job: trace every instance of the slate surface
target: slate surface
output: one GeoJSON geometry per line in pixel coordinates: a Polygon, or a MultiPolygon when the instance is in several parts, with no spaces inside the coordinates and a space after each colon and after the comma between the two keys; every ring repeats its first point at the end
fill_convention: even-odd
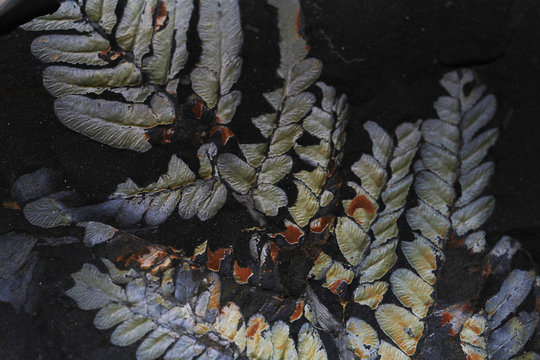
{"type": "MultiPolygon", "coordinates": [[[[497,206],[487,226],[489,240],[495,242],[504,233],[520,239],[536,259],[540,259],[538,236],[540,232],[540,125],[540,8],[531,0],[396,1],[392,0],[303,0],[307,35],[312,48],[311,55],[324,61],[322,80],[350,96],[351,114],[345,165],[350,166],[370,145],[361,131],[365,120],[372,120],[391,130],[400,122],[436,116],[431,104],[443,92],[437,82],[444,72],[463,66],[473,67],[500,103],[495,123],[502,129],[499,141],[491,153],[497,168],[488,192],[496,196],[497,206]]],[[[76,189],[88,202],[102,199],[129,176],[142,186],[155,180],[166,170],[170,154],[166,149],[154,149],[144,154],[113,149],[72,132],[55,119],[52,105],[53,99],[41,88],[41,64],[30,55],[30,42],[37,35],[17,30],[7,36],[0,37],[0,192],[2,199],[9,199],[9,188],[19,176],[45,166],[57,170],[68,187],[76,189]]],[[[42,270],[39,280],[41,295],[32,314],[16,313],[9,304],[0,303],[0,359],[125,359],[133,357],[135,346],[119,349],[108,342],[110,332],[96,330],[92,324],[94,313],[77,309],[73,301],[62,294],[71,285],[70,274],[78,270],[84,262],[95,261],[95,255],[80,243],[65,246],[40,248],[39,254],[42,270]]],[[[242,130],[251,117],[267,109],[259,93],[273,87],[278,58],[275,12],[260,1],[241,1],[242,18],[246,38],[243,53],[245,67],[239,85],[245,95],[235,127],[242,130]]],[[[219,216],[202,226],[198,221],[183,222],[177,217],[172,218],[158,230],[144,233],[152,239],[190,249],[202,239],[212,237],[230,242],[242,228],[254,225],[237,205],[227,205],[219,216]]],[[[0,213],[0,234],[16,231],[42,232],[26,223],[19,211],[1,208],[0,213]]],[[[241,140],[249,139],[251,132],[241,134],[241,140]]],[[[57,236],[70,235],[60,231],[57,236]]]]}

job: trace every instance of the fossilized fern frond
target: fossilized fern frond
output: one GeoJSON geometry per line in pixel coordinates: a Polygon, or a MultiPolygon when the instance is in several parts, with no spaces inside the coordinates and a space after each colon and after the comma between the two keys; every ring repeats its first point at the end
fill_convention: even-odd
{"type": "MultiPolygon", "coordinates": [[[[252,122],[266,139],[264,143],[239,144],[244,160],[233,154],[222,154],[218,156],[218,168],[220,175],[245,203],[259,213],[259,222],[264,223],[263,216],[276,216],[279,209],[288,204],[288,198],[284,190],[276,185],[291,172],[294,155],[315,169],[292,174],[297,190],[297,199],[295,204],[289,204],[289,212],[297,228],[305,227],[321,206],[326,206],[333,195],[328,192],[321,195],[326,179],[332,174],[328,164],[338,158],[344,141],[344,131],[346,116],[345,97],[336,100],[334,89],[322,83],[316,84],[322,91],[322,108],[315,106],[316,98],[313,93],[306,91],[318,78],[322,69],[322,62],[313,58],[306,58],[308,47],[301,34],[302,30],[297,18],[301,16],[299,4],[295,1],[270,1],[278,10],[278,25],[280,32],[280,66],[277,72],[284,86],[263,95],[274,111],[254,118],[252,122]],[[318,145],[302,146],[297,142],[305,133],[318,138],[318,145]]],[[[287,228],[291,222],[287,221],[285,225],[287,228]]]]}
{"type": "Polygon", "coordinates": [[[32,47],[33,54],[45,63],[54,63],[43,70],[43,82],[50,94],[58,98],[55,104],[55,111],[58,117],[66,126],[91,138],[116,147],[140,151],[147,151],[151,146],[148,140],[147,129],[160,125],[171,124],[175,121],[175,108],[171,94],[176,94],[179,73],[186,61],[186,33],[193,6],[190,1],[128,0],[124,5],[121,17],[117,18],[117,1],[96,1],[64,1],[56,13],[36,19],[22,27],[27,30],[76,30],[78,34],[63,35],[59,34],[43,35],[34,40],[32,47]],[[85,94],[101,94],[107,92],[121,94],[125,101],[110,101],[81,96],[85,94]]]}
{"type": "MultiPolygon", "coordinates": [[[[74,30],[83,34],[71,35],[43,35],[32,43],[32,53],[44,62],[58,64],[47,67],[43,73],[43,81],[47,90],[58,99],[55,103],[55,113],[66,126],[91,138],[115,147],[144,151],[150,149],[150,129],[160,125],[172,125],[177,121],[179,104],[176,98],[180,75],[188,56],[186,47],[187,33],[193,9],[193,0],[131,0],[120,3],[116,1],[82,1],[66,0],[56,13],[36,19],[23,26],[26,30],[74,30]],[[85,94],[103,94],[120,93],[125,101],[110,101],[81,96],[85,94]]],[[[237,1],[200,1],[198,30],[203,49],[199,63],[191,75],[193,90],[216,115],[217,129],[224,134],[230,132],[221,125],[230,122],[241,99],[240,91],[230,91],[240,74],[242,34],[237,1]]],[[[172,137],[171,131],[161,135],[172,137]]],[[[199,103],[196,113],[201,111],[199,103]]],[[[190,94],[180,94],[185,98],[190,94]]]]}
{"type": "MultiPolygon", "coordinates": [[[[391,358],[413,356],[424,333],[426,319],[435,300],[435,287],[439,270],[444,261],[445,243],[450,236],[459,244],[463,243],[473,253],[482,253],[485,246],[485,233],[479,229],[493,210],[493,196],[481,196],[494,170],[493,162],[482,162],[489,148],[497,139],[497,130],[489,129],[477,134],[493,118],[496,108],[495,98],[491,95],[483,96],[484,86],[477,85],[465,96],[465,86],[474,81],[474,74],[469,70],[447,73],[440,82],[450,95],[439,98],[434,106],[440,119],[400,125],[396,130],[397,142],[375,123],[367,122],[365,127],[373,144],[372,155],[365,154],[352,166],[352,171],[360,180],[360,184],[353,181],[347,182],[357,195],[352,199],[342,201],[344,214],[336,219],[333,232],[340,251],[347,263],[320,252],[311,273],[314,280],[325,280],[321,285],[340,297],[342,304],[350,295],[355,303],[372,308],[377,322],[360,326],[369,329],[378,328],[380,337],[384,332],[400,350],[392,351],[391,358]],[[414,241],[401,241],[398,235],[406,229],[398,228],[397,221],[404,212],[415,237],[414,241]],[[405,205],[413,181],[419,204],[406,211],[405,205]],[[408,173],[418,148],[419,157],[414,166],[414,174],[408,173]],[[456,197],[456,185],[461,189],[460,198],[456,197]]],[[[348,345],[362,359],[375,359],[360,346],[348,345]]],[[[369,342],[376,349],[382,344],[376,337],[369,342]]],[[[392,345],[385,343],[384,350],[392,349],[392,345]]],[[[530,293],[530,287],[523,292],[530,293]]]]}
{"type": "MultiPolygon", "coordinates": [[[[340,251],[348,264],[333,259],[324,252],[320,253],[311,274],[315,280],[324,279],[322,286],[342,298],[352,297],[356,303],[376,311],[378,327],[383,330],[398,319],[408,326],[410,330],[407,334],[393,333],[389,335],[392,339],[399,338],[412,344],[400,348],[407,354],[414,353],[415,341],[408,338],[419,339],[422,334],[423,324],[405,309],[389,304],[379,306],[390,286],[386,275],[392,268],[397,260],[398,229],[397,222],[404,210],[405,204],[413,178],[409,173],[409,168],[418,149],[421,136],[420,131],[420,121],[415,124],[406,123],[398,127],[395,135],[396,141],[385,131],[373,122],[367,122],[364,126],[371,138],[373,155],[364,154],[352,167],[352,171],[360,179],[361,184],[349,180],[348,185],[356,194],[353,199],[342,201],[343,215],[336,218],[335,226],[332,232],[340,251]],[[347,291],[348,286],[355,286],[352,294],[347,291]],[[378,280],[384,277],[384,281],[378,280]]],[[[348,348],[362,359],[375,359],[379,355],[391,358],[407,357],[404,353],[387,343],[382,346],[377,333],[371,324],[352,316],[345,327],[337,326],[345,339],[341,353],[346,353],[348,348]],[[357,341],[359,334],[370,335],[361,342],[357,341]]],[[[337,327],[330,322],[329,327],[337,327]]]]}
{"type": "Polygon", "coordinates": [[[99,310],[94,323],[100,330],[116,326],[110,340],[121,347],[142,340],[136,353],[139,359],[225,358],[278,359],[432,359],[440,357],[442,344],[453,344],[461,356],[479,359],[509,359],[522,353],[538,322],[538,313],[528,305],[539,285],[536,274],[526,263],[513,270],[510,262],[520,246],[505,237],[486,255],[486,233],[480,229],[494,208],[494,197],[482,195],[494,171],[494,163],[484,160],[499,131],[486,128],[496,112],[496,101],[467,69],[445,74],[440,83],[448,92],[433,104],[439,118],[399,125],[392,134],[373,122],[363,124],[373,147],[352,165],[353,180],[343,181],[340,171],[348,112],[345,95],[336,96],[336,89],[318,81],[323,63],[308,56],[299,1],[268,0],[276,8],[280,41],[279,87],[263,94],[272,110],[251,119],[264,140],[252,143],[238,143],[229,127],[243,96],[234,87],[241,74],[243,37],[238,1],[199,0],[197,31],[203,50],[192,72],[187,75],[187,33],[195,6],[188,0],[65,0],[57,12],[25,24],[27,30],[59,31],[36,39],[31,46],[35,56],[49,65],[43,72],[44,85],[55,98],[55,111],[60,120],[72,129],[111,146],[145,152],[155,143],[165,144],[192,136],[197,139],[198,172],[173,154],[166,173],[144,188],[127,179],[104,203],[83,206],[73,191],[59,192],[25,205],[24,213],[31,223],[47,228],[75,223],[85,227],[84,243],[89,246],[105,243],[107,275],[88,263],[72,276],[76,285],[67,292],[83,310],[99,310]],[[230,193],[261,227],[247,230],[252,236],[240,250],[236,243],[216,246],[210,238],[197,245],[191,258],[173,248],[149,244],[106,223],[125,228],[141,222],[154,226],[163,223],[177,207],[181,218],[206,220],[217,214],[230,193]],[[442,297],[451,276],[444,275],[446,262],[462,255],[471,265],[450,275],[472,277],[480,285],[459,299],[442,297]],[[483,282],[492,280],[499,285],[488,296],[481,291],[483,282]],[[191,84],[192,94],[177,94],[181,78],[183,85],[191,84]]]}
{"type": "Polygon", "coordinates": [[[425,121],[422,127],[422,133],[426,143],[422,146],[420,159],[415,165],[416,173],[415,190],[419,199],[419,204],[408,212],[407,219],[411,227],[440,248],[449,235],[462,236],[469,234],[483,224],[494,208],[494,200],[492,196],[479,197],[487,185],[494,170],[494,164],[490,162],[482,162],[488,150],[497,140],[498,129],[490,129],[477,134],[492,118],[496,110],[496,101],[493,95],[482,97],[485,87],[478,85],[473,88],[469,94],[465,96],[465,86],[474,80],[474,75],[470,70],[462,73],[455,72],[445,75],[441,82],[450,95],[439,98],[435,105],[440,119],[425,121]],[[457,199],[455,188],[459,184],[462,195],[457,199]]]}
{"type": "MultiPolygon", "coordinates": [[[[338,166],[344,141],[347,110],[344,96],[336,98],[334,89],[322,83],[317,84],[322,93],[321,107],[315,106],[316,96],[306,91],[319,77],[323,65],[318,59],[307,58],[308,47],[301,34],[300,9],[298,2],[281,1],[271,2],[278,10],[278,25],[281,36],[280,48],[281,62],[277,73],[283,80],[283,87],[263,95],[275,110],[252,120],[267,141],[259,144],[239,144],[242,159],[234,153],[222,153],[221,148],[234,134],[227,127],[241,101],[241,91],[231,89],[240,76],[242,60],[239,55],[243,40],[238,3],[234,1],[200,1],[198,29],[203,51],[191,76],[192,91],[202,100],[189,100],[187,104],[178,104],[176,97],[180,71],[186,62],[186,35],[193,6],[190,1],[132,0],[124,4],[68,1],[55,14],[36,19],[24,27],[29,30],[74,29],[80,32],[90,31],[89,35],[45,35],[33,42],[33,53],[44,62],[65,63],[69,66],[53,65],[44,69],[44,85],[56,97],[55,110],[61,121],[74,130],[109,145],[140,151],[149,150],[152,141],[173,142],[176,129],[182,126],[182,109],[188,106],[197,120],[208,112],[212,119],[208,134],[221,133],[221,141],[204,143],[198,151],[200,180],[189,179],[190,186],[170,186],[166,189],[156,183],[144,188],[138,188],[129,180],[118,188],[131,187],[129,196],[118,191],[110,197],[127,201],[120,211],[131,216],[118,215],[120,227],[135,223],[143,218],[149,225],[156,225],[164,221],[178,203],[181,217],[189,218],[197,214],[202,221],[208,219],[222,206],[228,189],[246,206],[255,219],[265,225],[265,216],[276,216],[280,208],[289,205],[290,215],[297,229],[305,227],[320,208],[327,206],[336,194],[323,188],[327,179],[332,176],[338,166]],[[293,181],[297,189],[296,203],[291,205],[285,191],[276,184],[288,176],[292,170],[293,158],[307,163],[314,170],[295,172],[293,181]],[[124,97],[124,102],[81,96],[88,93],[98,94],[119,93],[124,97]],[[301,146],[297,141],[305,134],[318,138],[318,145],[301,146]],[[120,19],[107,13],[123,6],[120,19]],[[162,206],[158,216],[150,209],[162,206]],[[81,29],[80,22],[89,25],[81,29]],[[68,17],[66,11],[77,15],[68,17]]],[[[69,216],[40,222],[39,210],[63,206],[48,202],[45,208],[43,202],[27,208],[28,218],[36,225],[54,226],[70,223],[69,216]]],[[[84,216],[71,216],[79,221],[95,220],[84,216]]],[[[178,160],[173,158],[169,167],[171,172],[178,160]]],[[[287,219],[283,227],[288,228],[292,222],[287,219]]],[[[58,209],[53,213],[69,213],[58,209]]]]}
{"type": "MultiPolygon", "coordinates": [[[[72,276],[76,284],[66,293],[84,310],[99,309],[94,320],[94,325],[100,329],[108,329],[117,326],[111,335],[111,343],[120,346],[126,346],[142,339],[136,353],[137,359],[155,359],[161,356],[165,359],[230,359],[245,356],[254,359],[326,359],[327,355],[319,335],[309,322],[300,327],[296,340],[290,336],[290,326],[280,320],[270,323],[261,312],[246,318],[234,301],[223,304],[220,300],[226,292],[218,275],[205,269],[197,267],[192,261],[171,250],[146,244],[143,255],[133,255],[122,259],[126,264],[137,265],[142,270],[121,270],[107,258],[102,259],[109,273],[101,273],[94,265],[86,264],[72,276]],[[172,259],[179,259],[177,267],[171,267],[172,259]]],[[[296,311],[294,304],[285,313],[296,311]]],[[[137,241],[131,238],[132,245],[141,246],[137,241]]]]}

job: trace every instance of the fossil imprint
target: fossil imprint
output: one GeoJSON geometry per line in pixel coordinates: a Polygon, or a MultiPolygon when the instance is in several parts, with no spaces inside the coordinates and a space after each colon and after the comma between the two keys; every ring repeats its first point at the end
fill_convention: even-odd
{"type": "Polygon", "coordinates": [[[277,88],[262,94],[272,109],[251,119],[259,134],[253,143],[241,143],[228,125],[234,121],[243,96],[237,82],[241,76],[243,36],[239,3],[233,0],[90,0],[62,2],[56,13],[38,18],[22,26],[25,30],[46,31],[32,42],[32,53],[44,63],[43,84],[55,99],[54,108],[59,121],[78,133],[114,147],[140,152],[193,138],[198,167],[188,166],[194,161],[172,154],[167,172],[151,185],[141,187],[128,178],[103,204],[80,204],[73,191],[55,192],[28,203],[23,212],[30,223],[46,228],[73,225],[85,227],[84,244],[105,246],[102,262],[109,272],[104,273],[91,263],[72,275],[75,284],[67,293],[82,310],[98,310],[93,323],[99,330],[115,327],[110,342],[121,347],[140,341],[136,354],[137,359],[335,359],[538,359],[527,345],[538,323],[538,314],[530,304],[540,283],[531,263],[515,269],[510,264],[520,245],[506,236],[490,249],[482,226],[494,209],[495,197],[483,194],[496,168],[486,157],[499,132],[488,126],[496,111],[497,101],[468,69],[446,73],[440,81],[445,93],[433,104],[439,118],[398,125],[392,135],[370,120],[363,125],[373,146],[352,165],[352,178],[344,178],[341,168],[348,116],[346,97],[318,79],[323,68],[320,60],[308,57],[309,47],[303,35],[303,19],[298,0],[268,0],[277,10],[280,57],[277,88]],[[137,224],[162,225],[176,210],[186,222],[195,217],[202,221],[227,214],[219,211],[227,201],[238,201],[258,226],[246,231],[245,252],[232,246],[216,247],[208,240],[198,244],[193,254],[139,239],[125,230],[137,224]],[[451,296],[442,289],[452,280],[444,265],[465,257],[470,265],[459,270],[460,276],[478,282],[478,286],[462,296],[451,296]],[[187,73],[189,28],[195,20],[202,51],[195,65],[187,73]],[[493,280],[498,282],[497,291],[487,294],[482,288],[493,280]]]}

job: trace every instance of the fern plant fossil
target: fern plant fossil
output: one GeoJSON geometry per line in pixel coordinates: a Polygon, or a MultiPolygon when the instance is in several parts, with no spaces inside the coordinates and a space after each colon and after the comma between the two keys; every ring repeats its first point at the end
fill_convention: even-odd
{"type": "MultiPolygon", "coordinates": [[[[532,263],[516,267],[510,262],[520,247],[516,241],[505,236],[490,250],[482,226],[493,210],[496,200],[484,192],[494,172],[494,162],[485,160],[499,133],[489,127],[498,103],[469,69],[445,73],[440,82],[446,93],[433,104],[438,118],[400,124],[391,135],[372,120],[363,124],[372,144],[371,154],[364,154],[350,167],[354,177],[345,178],[341,167],[349,112],[346,97],[318,79],[323,68],[320,60],[308,57],[309,47],[303,33],[303,19],[298,0],[268,0],[277,11],[280,40],[279,86],[262,95],[272,109],[250,120],[259,133],[253,142],[241,142],[230,128],[243,97],[237,84],[241,74],[243,33],[238,2],[233,0],[65,0],[56,13],[38,18],[22,26],[28,31],[45,31],[32,42],[32,53],[45,64],[42,84],[55,99],[54,108],[58,119],[70,129],[106,145],[141,152],[180,141],[193,156],[192,160],[172,154],[167,172],[146,187],[129,179],[119,185],[104,203],[82,204],[74,191],[60,191],[33,199],[23,209],[29,223],[45,228],[75,225],[85,228],[84,244],[103,248],[102,264],[85,264],[72,277],[75,285],[66,292],[82,310],[98,310],[93,323],[99,330],[115,327],[110,342],[121,347],[142,340],[135,355],[139,359],[235,359],[445,359],[536,359],[538,355],[525,349],[538,323],[538,314],[530,304],[540,284],[532,263]],[[243,249],[200,241],[191,255],[177,248],[147,242],[128,232],[135,224],[161,225],[177,210],[181,218],[205,221],[217,215],[227,200],[238,201],[257,225],[247,230],[243,249]],[[459,299],[445,296],[444,287],[456,274],[447,273],[444,265],[463,257],[470,266],[459,269],[459,276],[479,284],[459,299]],[[194,21],[202,52],[191,70],[186,69],[188,32],[194,21]],[[483,283],[498,282],[496,291],[483,291],[483,283]]],[[[15,272],[8,268],[3,277],[15,272]]]]}

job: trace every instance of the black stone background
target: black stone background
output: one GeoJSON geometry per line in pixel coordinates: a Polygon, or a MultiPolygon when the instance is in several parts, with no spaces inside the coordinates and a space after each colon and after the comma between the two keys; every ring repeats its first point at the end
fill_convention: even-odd
{"type": "MultiPolygon", "coordinates": [[[[497,169],[488,192],[496,196],[497,208],[486,226],[491,243],[504,234],[515,235],[538,260],[540,252],[537,240],[540,229],[540,125],[540,8],[536,0],[435,0],[431,1],[409,0],[311,0],[302,2],[306,25],[306,34],[312,47],[310,55],[324,60],[323,80],[348,95],[351,107],[345,166],[349,166],[371,148],[361,125],[367,120],[375,121],[390,131],[400,122],[436,116],[431,103],[443,93],[438,81],[444,72],[461,67],[472,67],[500,102],[495,124],[501,129],[499,141],[490,156],[496,161],[497,169]]],[[[42,88],[40,73],[42,65],[30,55],[30,41],[38,35],[17,30],[0,40],[0,197],[7,200],[11,184],[21,175],[45,166],[59,171],[66,185],[77,190],[87,201],[97,201],[104,198],[129,176],[142,186],[155,180],[166,171],[170,153],[159,148],[140,154],[111,148],[74,133],[60,124],[52,109],[53,98],[42,88]]],[[[97,262],[96,255],[81,244],[39,249],[43,272],[39,280],[41,295],[32,314],[16,313],[9,304],[0,303],[0,359],[131,359],[137,345],[118,349],[109,343],[110,332],[96,330],[91,323],[96,311],[82,311],[62,293],[72,285],[69,275],[80,268],[84,262],[97,262]]],[[[245,63],[239,86],[245,97],[237,115],[236,133],[242,132],[250,117],[268,110],[260,94],[276,87],[275,70],[279,61],[274,11],[260,1],[242,0],[241,7],[246,39],[243,52],[245,63]]],[[[149,238],[162,243],[175,244],[189,249],[204,239],[231,243],[241,236],[241,228],[253,225],[241,208],[233,204],[222,209],[220,215],[204,224],[194,221],[185,222],[174,216],[157,231],[147,231],[149,238]]],[[[0,209],[0,235],[13,230],[35,232],[41,231],[27,224],[18,211],[0,209]]],[[[256,132],[248,132],[238,136],[243,142],[256,132]]]]}

